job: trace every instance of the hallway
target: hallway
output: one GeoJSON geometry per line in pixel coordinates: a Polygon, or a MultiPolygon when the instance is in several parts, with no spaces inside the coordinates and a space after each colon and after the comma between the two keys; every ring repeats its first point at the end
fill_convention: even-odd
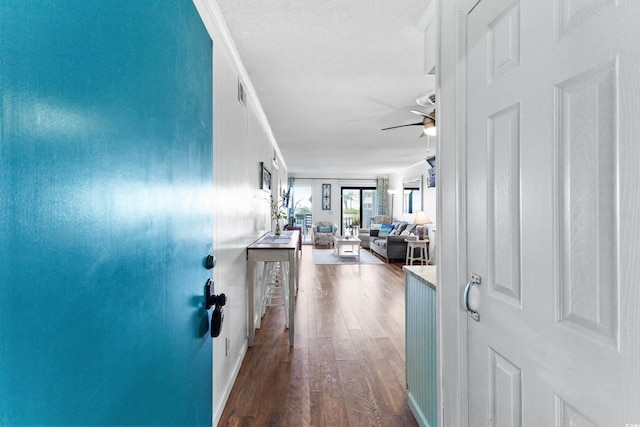
{"type": "Polygon", "coordinates": [[[220,421],[219,426],[417,426],[409,408],[405,384],[404,277],[401,263],[377,265],[313,265],[312,245],[303,246],[300,280],[295,317],[296,326],[295,346],[289,348],[283,313],[280,307],[267,310],[261,329],[256,331],[255,346],[249,349],[220,421]]]}

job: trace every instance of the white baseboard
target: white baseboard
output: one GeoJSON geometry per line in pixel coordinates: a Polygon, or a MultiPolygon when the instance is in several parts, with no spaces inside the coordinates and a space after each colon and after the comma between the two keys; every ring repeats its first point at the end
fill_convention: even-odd
{"type": "Polygon", "coordinates": [[[243,361],[245,356],[248,349],[248,341],[245,342],[240,352],[240,356],[237,361],[234,367],[232,374],[224,388],[222,395],[222,398],[219,402],[218,407],[214,408],[212,420],[212,426],[217,426],[220,420],[223,411],[225,407],[240,370],[243,361]]]}

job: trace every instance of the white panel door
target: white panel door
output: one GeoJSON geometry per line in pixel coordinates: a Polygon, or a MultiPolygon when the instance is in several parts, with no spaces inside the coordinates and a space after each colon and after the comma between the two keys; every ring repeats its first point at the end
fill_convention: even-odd
{"type": "Polygon", "coordinates": [[[468,316],[469,426],[640,426],[640,258],[640,32],[640,2],[625,0],[482,0],[466,13],[467,57],[467,153],[466,209],[468,272],[481,275],[481,284],[469,288],[469,306],[479,313],[479,322],[468,316]]]}

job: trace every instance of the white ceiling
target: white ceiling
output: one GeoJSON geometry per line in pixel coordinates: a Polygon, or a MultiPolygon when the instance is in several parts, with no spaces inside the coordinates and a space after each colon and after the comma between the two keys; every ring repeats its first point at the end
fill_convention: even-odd
{"type": "Polygon", "coordinates": [[[434,88],[434,77],[424,75],[424,34],[417,25],[431,0],[328,0],[322,1],[300,0],[216,0],[259,98],[290,173],[295,176],[318,177],[375,176],[389,173],[425,160],[428,138],[419,138],[421,127],[414,126],[382,132],[380,128],[421,121],[409,109],[420,109],[415,100],[421,94],[434,88]]]}

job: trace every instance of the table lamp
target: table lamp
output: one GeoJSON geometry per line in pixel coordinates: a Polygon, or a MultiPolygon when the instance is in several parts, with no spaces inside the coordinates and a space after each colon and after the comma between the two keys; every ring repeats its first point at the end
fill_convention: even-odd
{"type": "Polygon", "coordinates": [[[424,211],[418,211],[415,215],[414,223],[417,225],[416,229],[416,233],[418,237],[418,240],[422,240],[425,236],[426,230],[425,224],[430,224],[432,223],[426,215],[424,211]]]}

